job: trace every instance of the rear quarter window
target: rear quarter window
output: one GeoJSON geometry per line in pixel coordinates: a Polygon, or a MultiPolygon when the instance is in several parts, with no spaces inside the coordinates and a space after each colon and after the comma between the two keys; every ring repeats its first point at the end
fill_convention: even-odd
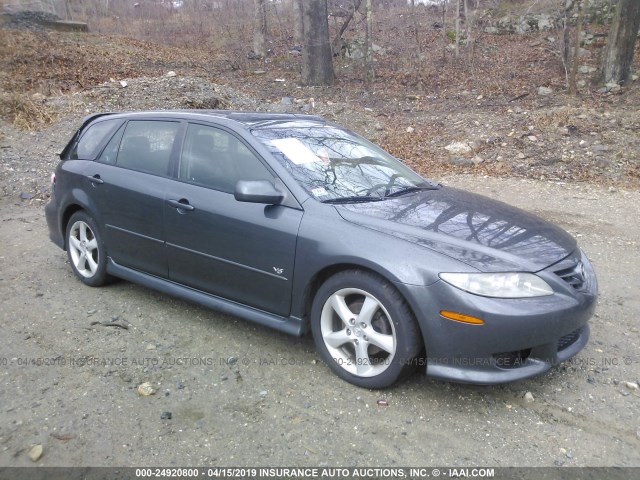
{"type": "Polygon", "coordinates": [[[87,128],[71,151],[69,158],[74,159],[92,160],[95,159],[104,143],[105,143],[117,127],[122,123],[122,119],[112,119],[98,122],[91,125],[87,128]]]}

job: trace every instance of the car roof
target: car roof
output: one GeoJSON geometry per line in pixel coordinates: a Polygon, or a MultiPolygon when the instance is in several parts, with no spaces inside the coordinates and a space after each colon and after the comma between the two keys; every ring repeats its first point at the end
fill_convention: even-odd
{"type": "Polygon", "coordinates": [[[103,118],[107,116],[116,116],[129,119],[137,117],[159,117],[191,119],[191,120],[224,119],[239,123],[249,128],[268,128],[303,126],[316,126],[328,124],[325,119],[316,115],[289,113],[250,112],[226,110],[187,109],[189,110],[165,110],[121,112],[109,112],[94,114],[84,118],[83,126],[98,118],[103,118]]]}
{"type": "Polygon", "coordinates": [[[99,112],[85,116],[79,129],[59,155],[64,158],[73,144],[86,129],[97,121],[105,120],[109,118],[128,120],[129,119],[161,118],[205,121],[215,119],[223,120],[248,129],[273,128],[295,128],[314,127],[334,125],[322,117],[315,115],[292,113],[276,113],[241,111],[205,109],[185,109],[181,110],[159,110],[112,112],[99,112]]]}

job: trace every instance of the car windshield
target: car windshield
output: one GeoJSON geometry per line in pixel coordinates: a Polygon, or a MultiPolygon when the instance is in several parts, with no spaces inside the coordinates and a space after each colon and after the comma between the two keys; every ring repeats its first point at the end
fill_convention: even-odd
{"type": "Polygon", "coordinates": [[[274,127],[255,129],[251,132],[266,145],[272,153],[292,175],[312,196],[320,201],[329,203],[375,201],[422,189],[434,188],[434,185],[418,175],[392,156],[372,143],[353,133],[335,126],[313,125],[314,126],[274,127]]]}

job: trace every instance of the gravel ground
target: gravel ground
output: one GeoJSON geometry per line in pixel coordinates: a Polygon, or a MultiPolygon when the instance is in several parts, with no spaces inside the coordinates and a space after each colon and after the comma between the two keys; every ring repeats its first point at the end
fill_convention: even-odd
{"type": "MultiPolygon", "coordinates": [[[[46,100],[65,105],[66,114],[47,129],[24,133],[3,123],[0,135],[0,299],[0,334],[4,340],[0,346],[0,466],[33,466],[28,454],[34,445],[43,445],[39,466],[165,465],[315,466],[472,466],[640,466],[638,319],[640,312],[639,191],[593,184],[462,175],[439,177],[444,183],[482,193],[534,212],[575,234],[597,269],[600,285],[600,303],[592,324],[592,340],[581,354],[543,376],[503,386],[475,387],[430,380],[418,372],[404,383],[384,391],[361,390],[338,379],[319,360],[310,337],[294,338],[121,281],[99,290],[83,286],[73,276],[64,254],[48,240],[42,208],[48,197],[48,177],[57,162],[55,157],[87,111],[102,109],[120,93],[112,109],[190,106],[186,102],[215,102],[236,108],[268,108],[228,87],[206,87],[188,79],[167,77],[130,81],[126,87],[112,81],[85,94],[46,100]],[[148,381],[155,394],[139,395],[138,387],[148,381]]],[[[332,111],[344,124],[350,113],[337,104],[332,111]]],[[[371,123],[365,111],[355,127],[371,123]]]]}

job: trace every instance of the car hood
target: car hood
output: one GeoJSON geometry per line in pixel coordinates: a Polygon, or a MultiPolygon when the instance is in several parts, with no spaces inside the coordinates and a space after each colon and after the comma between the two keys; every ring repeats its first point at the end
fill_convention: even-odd
{"type": "Polygon", "coordinates": [[[525,271],[536,272],[563,259],[576,249],[576,240],[562,229],[536,216],[519,209],[489,198],[450,187],[443,187],[436,190],[427,190],[377,202],[359,203],[336,205],[338,212],[347,221],[398,237],[456,259],[484,272],[511,271],[525,271]]]}

